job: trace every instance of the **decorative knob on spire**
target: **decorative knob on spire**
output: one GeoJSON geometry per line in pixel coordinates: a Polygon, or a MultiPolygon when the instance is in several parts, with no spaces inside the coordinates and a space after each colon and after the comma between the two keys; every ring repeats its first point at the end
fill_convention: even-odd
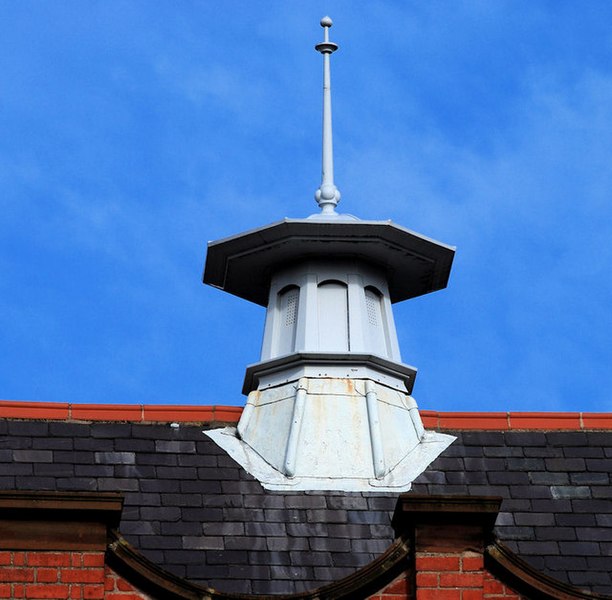
{"type": "Polygon", "coordinates": [[[315,198],[321,209],[321,214],[330,215],[336,214],[335,208],[339,201],[341,196],[339,191],[334,184],[333,165],[332,123],[331,100],[330,61],[330,55],[338,49],[338,45],[329,40],[329,28],[333,25],[330,17],[326,16],[321,19],[320,23],[324,30],[324,41],[316,45],[315,49],[323,54],[324,62],[323,105],[323,130],[322,153],[322,183],[315,193],[315,198]]]}

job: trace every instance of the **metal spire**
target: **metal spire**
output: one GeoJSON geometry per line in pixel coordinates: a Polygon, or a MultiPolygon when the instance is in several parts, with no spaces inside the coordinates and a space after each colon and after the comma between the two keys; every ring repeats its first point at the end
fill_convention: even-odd
{"type": "Polygon", "coordinates": [[[315,198],[321,209],[321,215],[334,215],[336,206],[340,200],[341,194],[334,184],[333,165],[332,123],[331,100],[330,65],[330,55],[338,49],[338,45],[329,41],[329,29],[332,25],[332,20],[327,16],[321,19],[320,23],[324,30],[324,41],[316,45],[315,49],[323,54],[324,62],[323,107],[323,130],[322,153],[322,183],[315,193],[315,198]]]}

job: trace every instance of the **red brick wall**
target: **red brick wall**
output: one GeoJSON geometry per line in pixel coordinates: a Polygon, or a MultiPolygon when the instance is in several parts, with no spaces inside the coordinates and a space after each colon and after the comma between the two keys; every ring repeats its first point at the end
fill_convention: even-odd
{"type": "Polygon", "coordinates": [[[148,597],[134,589],[130,584],[120,578],[105,565],[103,552],[70,552],[0,551],[0,599],[56,600],[147,600],[148,597]]]}
{"type": "Polygon", "coordinates": [[[410,593],[410,573],[404,573],[379,592],[371,596],[369,600],[522,600],[521,596],[500,582],[484,569],[483,554],[466,550],[463,552],[416,552],[416,596],[410,593]]]}

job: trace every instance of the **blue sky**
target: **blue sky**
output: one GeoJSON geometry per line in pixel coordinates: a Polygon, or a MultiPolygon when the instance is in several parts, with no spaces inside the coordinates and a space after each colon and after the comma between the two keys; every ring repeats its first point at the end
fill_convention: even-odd
{"type": "Polygon", "coordinates": [[[606,1],[336,2],[193,2],[0,0],[0,397],[6,399],[98,403],[239,404],[245,365],[258,361],[265,310],[201,284],[206,242],[288,217],[304,217],[316,211],[313,194],[320,181],[321,57],[312,47],[323,37],[318,21],[327,12],[334,20],[330,38],[341,46],[332,60],[336,184],[342,192],[341,210],[367,219],[388,219],[458,248],[448,289],[394,306],[403,360],[419,369],[414,395],[421,408],[466,411],[546,410],[612,411],[612,277],[612,27],[612,3],[606,1]]]}

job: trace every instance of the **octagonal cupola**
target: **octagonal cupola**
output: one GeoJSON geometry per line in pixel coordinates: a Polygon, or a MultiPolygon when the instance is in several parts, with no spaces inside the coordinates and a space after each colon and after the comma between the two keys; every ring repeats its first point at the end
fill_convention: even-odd
{"type": "Polygon", "coordinates": [[[206,432],[268,489],[386,490],[407,491],[412,481],[454,438],[424,430],[412,393],[417,369],[402,363],[391,304],[446,287],[455,249],[387,221],[365,221],[335,212],[341,195],[334,182],[331,110],[330,55],[339,47],[329,40],[330,18],[321,20],[325,40],[316,46],[324,59],[322,181],[314,196],[322,211],[304,219],[288,219],[209,244],[204,275],[204,282],[267,308],[260,361],[247,367],[243,388],[248,399],[238,427],[206,432]]]}

